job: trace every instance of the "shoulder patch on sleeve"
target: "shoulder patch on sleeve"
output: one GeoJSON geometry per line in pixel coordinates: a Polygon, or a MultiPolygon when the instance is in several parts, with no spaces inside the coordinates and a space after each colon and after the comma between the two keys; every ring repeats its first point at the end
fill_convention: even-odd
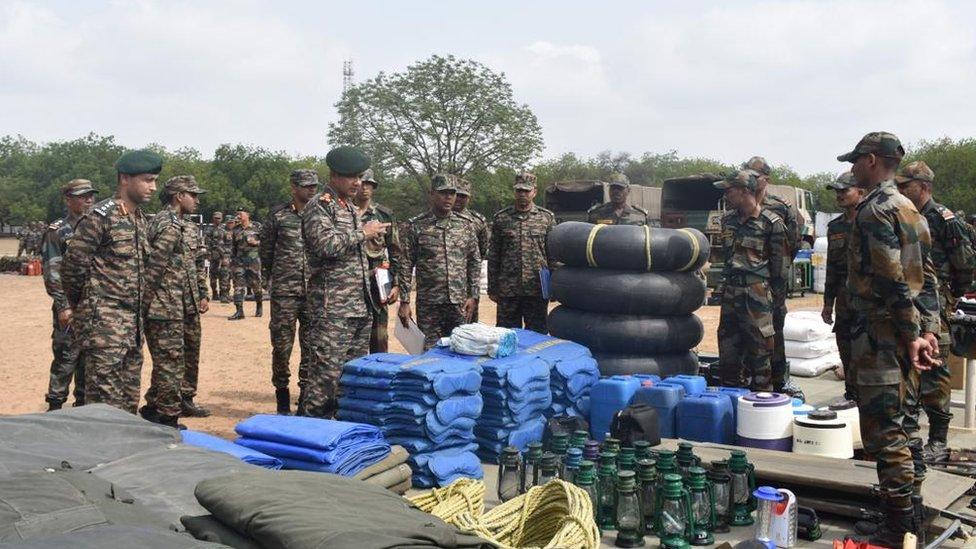
{"type": "Polygon", "coordinates": [[[770,222],[774,224],[777,222],[784,223],[783,219],[780,216],[768,209],[762,209],[760,214],[764,217],[770,222]]]}
{"type": "Polygon", "coordinates": [[[333,198],[331,194],[332,193],[321,193],[323,194],[319,197],[319,201],[323,202],[328,203],[332,202],[333,198]]]}
{"type": "Polygon", "coordinates": [[[63,218],[55,221],[48,226],[49,231],[50,230],[57,230],[64,224],[64,220],[63,218]]]}
{"type": "Polygon", "coordinates": [[[94,207],[92,211],[97,213],[102,216],[106,216],[110,214],[118,205],[115,200],[110,198],[102,202],[94,207]]]}

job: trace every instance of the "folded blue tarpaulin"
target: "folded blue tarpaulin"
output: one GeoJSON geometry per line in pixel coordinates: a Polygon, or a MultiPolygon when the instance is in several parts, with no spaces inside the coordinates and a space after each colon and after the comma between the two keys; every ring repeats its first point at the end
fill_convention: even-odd
{"type": "Polygon", "coordinates": [[[184,443],[231,455],[246,463],[274,470],[282,469],[282,461],[274,457],[221,438],[204,433],[188,430],[180,431],[184,443]]]}
{"type": "Polygon", "coordinates": [[[385,440],[363,441],[340,445],[330,450],[324,450],[295,445],[245,437],[239,437],[236,442],[240,445],[260,451],[279,458],[286,458],[326,464],[340,465],[346,462],[360,460],[378,454],[387,455],[390,449],[389,445],[385,440]]]}
{"type": "Polygon", "coordinates": [[[265,440],[279,443],[329,451],[344,447],[367,443],[384,442],[380,429],[374,426],[341,421],[307,417],[260,414],[253,416],[237,424],[235,430],[240,436],[252,439],[265,440]]]}
{"type": "Polygon", "coordinates": [[[429,438],[423,437],[404,437],[392,435],[388,439],[391,444],[399,445],[405,448],[411,455],[429,453],[440,449],[460,447],[470,444],[475,450],[478,446],[472,442],[474,436],[452,437],[439,443],[432,442],[429,438]]]}
{"type": "Polygon", "coordinates": [[[348,362],[343,367],[343,373],[367,376],[393,378],[397,371],[396,366],[402,363],[412,360],[414,357],[410,355],[391,353],[375,353],[358,358],[348,362]]]}
{"type": "Polygon", "coordinates": [[[363,454],[359,459],[337,464],[326,464],[284,457],[282,459],[284,469],[288,469],[317,472],[331,473],[343,476],[353,476],[368,467],[382,460],[389,454],[389,449],[384,453],[368,454],[363,454]]]}
{"type": "Polygon", "coordinates": [[[480,455],[489,454],[492,459],[496,458],[505,446],[511,445],[518,447],[520,451],[524,451],[528,443],[542,440],[546,425],[546,420],[540,417],[517,428],[508,431],[483,428],[479,425],[475,431],[477,441],[481,449],[480,455]]]}

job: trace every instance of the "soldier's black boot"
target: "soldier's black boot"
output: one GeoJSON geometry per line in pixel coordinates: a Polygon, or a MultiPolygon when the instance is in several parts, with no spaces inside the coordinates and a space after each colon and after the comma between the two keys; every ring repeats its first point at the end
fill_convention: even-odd
{"type": "Polygon", "coordinates": [[[877,532],[870,537],[869,543],[893,549],[902,549],[904,537],[906,532],[911,532],[918,536],[919,532],[915,531],[915,515],[913,506],[903,507],[891,506],[887,504],[883,506],[885,517],[884,521],[880,524],[877,532]]]}
{"type": "Polygon", "coordinates": [[[793,398],[797,398],[804,402],[805,402],[805,396],[802,390],[798,385],[794,384],[792,380],[788,378],[781,387],[774,387],[775,392],[786,394],[793,398]]]}
{"type": "Polygon", "coordinates": [[[181,430],[185,430],[188,428],[186,426],[178,422],[179,416],[158,415],[158,421],[155,423],[169,427],[181,430]]]}
{"type": "Polygon", "coordinates": [[[49,399],[48,404],[49,406],[47,411],[54,411],[62,409],[63,403],[58,401],[50,400],[49,399]]]}
{"type": "Polygon", "coordinates": [[[923,458],[926,463],[931,463],[945,461],[949,459],[949,450],[947,445],[948,423],[944,423],[940,421],[933,423],[930,419],[929,432],[929,440],[923,449],[923,458]]]}
{"type": "Polygon", "coordinates": [[[195,404],[192,397],[183,397],[181,404],[181,412],[183,417],[209,417],[212,413],[208,408],[195,404]]]}
{"type": "Polygon", "coordinates": [[[256,306],[255,317],[262,317],[263,315],[263,299],[256,296],[256,306]]]}
{"type": "Polygon", "coordinates": [[[243,307],[243,303],[239,302],[235,302],[236,312],[227,319],[230,320],[239,320],[245,318],[243,307]]]}
{"type": "Polygon", "coordinates": [[[275,394],[277,406],[277,415],[291,415],[290,404],[290,389],[286,387],[284,388],[278,388],[275,390],[275,394]]]}

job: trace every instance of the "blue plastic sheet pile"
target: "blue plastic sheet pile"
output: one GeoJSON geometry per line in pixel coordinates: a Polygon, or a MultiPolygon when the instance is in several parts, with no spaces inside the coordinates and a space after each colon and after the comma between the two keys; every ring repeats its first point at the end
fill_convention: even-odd
{"type": "Polygon", "coordinates": [[[256,415],[237,424],[235,430],[239,436],[235,444],[258,451],[281,460],[285,469],[325,472],[347,476],[351,476],[386,457],[390,452],[390,446],[378,427],[359,423],[315,418],[272,415],[256,415]]]}
{"type": "Polygon", "coordinates": [[[474,428],[482,413],[483,401],[480,392],[482,381],[481,367],[475,361],[435,355],[412,356],[380,352],[356,359],[345,364],[340,381],[342,395],[339,400],[338,417],[343,420],[371,424],[380,428],[389,442],[403,446],[409,452],[414,486],[420,487],[443,486],[461,477],[482,479],[483,475],[479,459],[475,456],[474,428]]]}
{"type": "Polygon", "coordinates": [[[183,443],[231,455],[246,463],[274,470],[280,469],[284,466],[280,459],[218,437],[204,433],[184,429],[181,433],[183,443]]]}
{"type": "Polygon", "coordinates": [[[591,388],[600,378],[600,373],[596,362],[588,348],[577,343],[522,329],[516,329],[520,345],[518,354],[529,355],[542,359],[550,365],[550,381],[553,398],[551,407],[545,412],[547,417],[558,415],[578,416],[585,418],[589,418],[589,396],[591,388]]]}

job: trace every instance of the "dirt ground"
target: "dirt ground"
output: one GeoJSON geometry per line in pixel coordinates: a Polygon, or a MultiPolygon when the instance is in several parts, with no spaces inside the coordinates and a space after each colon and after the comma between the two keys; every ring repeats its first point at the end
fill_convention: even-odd
{"type": "MultiPolygon", "coordinates": [[[[274,413],[274,392],[270,382],[271,358],[267,308],[264,318],[253,318],[254,303],[245,303],[246,320],[234,322],[227,321],[226,317],[233,313],[233,305],[213,302],[202,322],[203,337],[198,402],[213,409],[213,416],[201,419],[187,418],[182,421],[192,429],[205,431],[228,438],[233,438],[233,426],[242,419],[256,413],[274,413]]],[[[38,412],[46,409],[44,397],[47,387],[51,353],[50,339],[52,328],[51,302],[44,290],[42,278],[4,274],[0,276],[0,337],[0,415],[38,412]]],[[[709,352],[717,352],[718,307],[704,307],[697,313],[704,323],[706,334],[698,350],[709,352]]],[[[809,294],[804,298],[789,300],[790,310],[821,308],[822,296],[809,294]]],[[[484,298],[480,303],[479,318],[491,322],[495,317],[495,305],[484,298]]],[[[17,243],[12,239],[0,239],[0,255],[16,255],[17,243]]],[[[141,391],[147,390],[152,365],[146,349],[141,391]]],[[[293,396],[297,395],[297,345],[292,358],[293,396]]],[[[402,347],[391,337],[391,352],[403,352],[402,347]]]]}

